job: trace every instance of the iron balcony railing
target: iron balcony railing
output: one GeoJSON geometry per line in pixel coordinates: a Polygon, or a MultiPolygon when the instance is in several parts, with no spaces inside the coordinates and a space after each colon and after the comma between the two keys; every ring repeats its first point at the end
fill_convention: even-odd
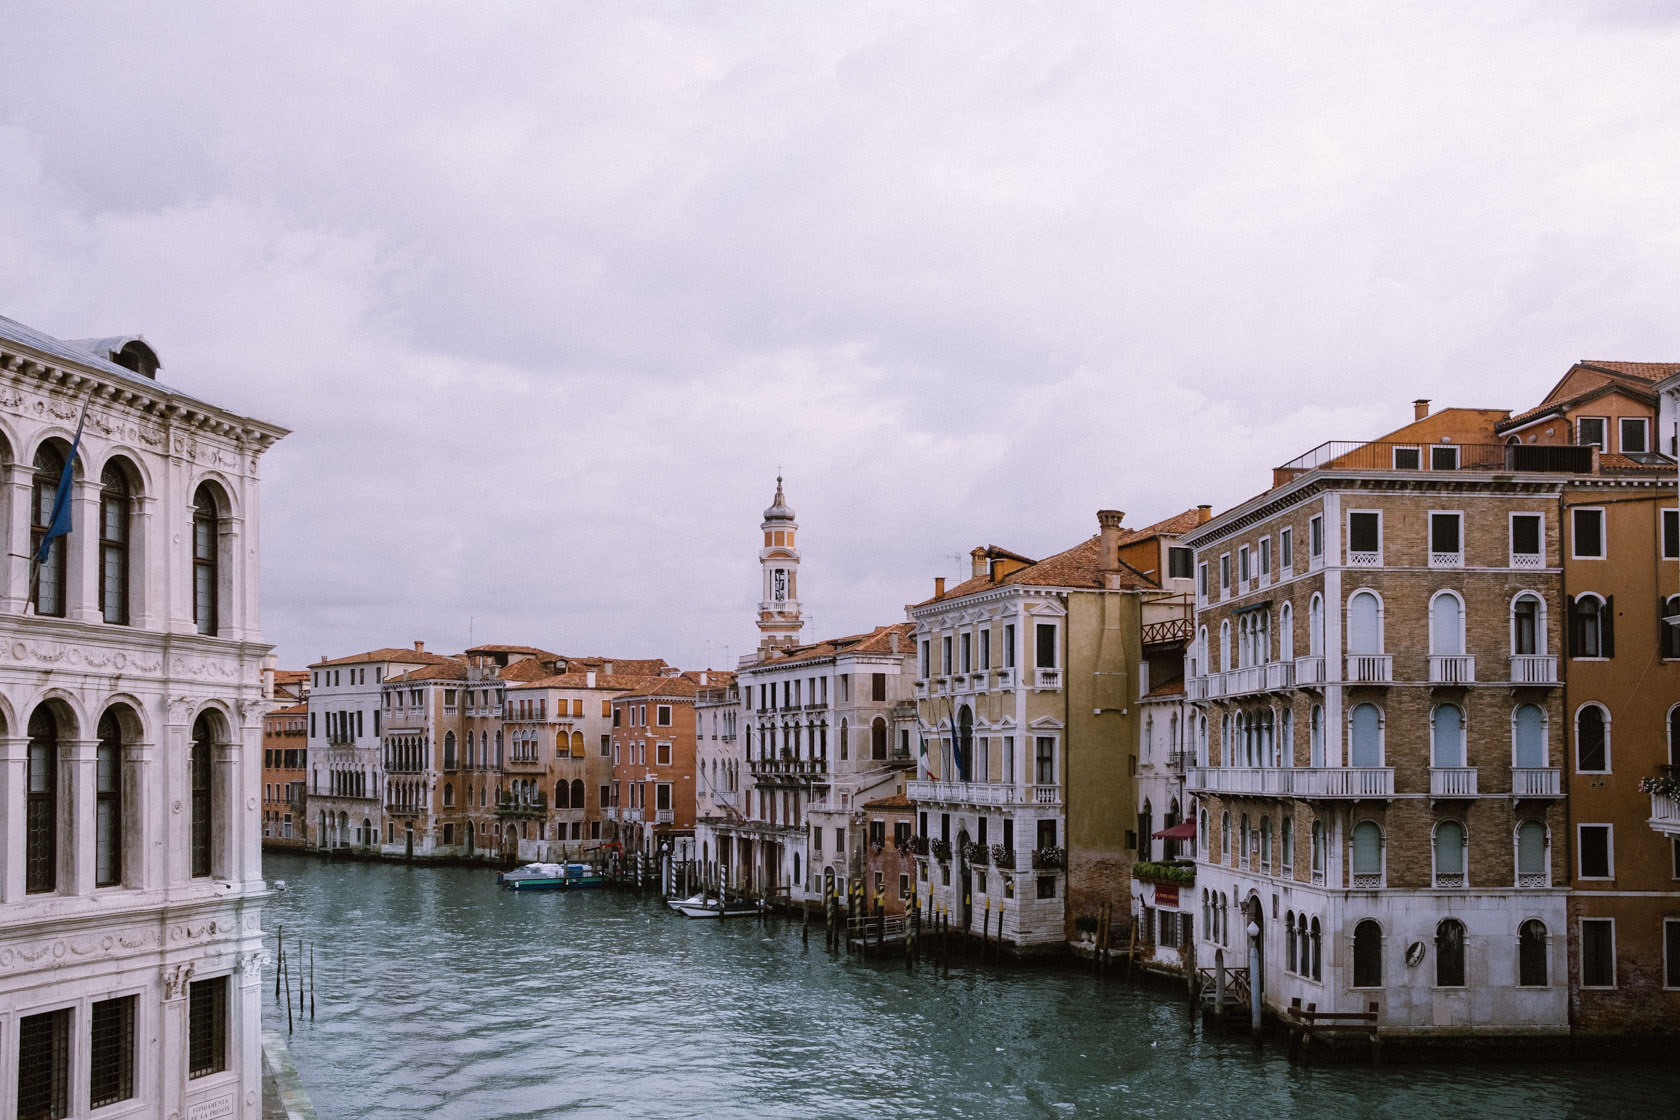
{"type": "Polygon", "coordinates": [[[1550,473],[1574,474],[1591,473],[1594,463],[1594,447],[1587,445],[1465,444],[1329,441],[1274,469],[1275,481],[1278,485],[1317,469],[1411,473],[1441,472],[1550,473]]]}

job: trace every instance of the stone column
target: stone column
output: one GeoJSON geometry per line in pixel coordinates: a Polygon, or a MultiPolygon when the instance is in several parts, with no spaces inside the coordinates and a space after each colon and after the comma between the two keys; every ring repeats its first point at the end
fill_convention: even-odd
{"type": "Polygon", "coordinates": [[[0,738],[0,904],[20,901],[25,895],[26,871],[25,853],[26,845],[27,748],[29,740],[26,736],[0,738]]]}
{"type": "Polygon", "coordinates": [[[212,749],[213,768],[211,778],[211,875],[219,879],[237,880],[241,878],[242,866],[240,836],[246,814],[239,775],[239,763],[242,747],[237,741],[214,742],[212,749]]]}
{"type": "Polygon", "coordinates": [[[122,750],[122,810],[124,821],[123,850],[123,881],[125,886],[138,889],[150,889],[163,885],[162,869],[152,859],[153,849],[161,843],[161,823],[154,809],[159,799],[154,788],[155,770],[152,764],[156,746],[150,743],[125,743],[122,750]]]}
{"type": "Polygon", "coordinates": [[[173,886],[185,883],[190,877],[190,742],[188,722],[192,708],[192,702],[183,696],[168,701],[168,724],[164,731],[162,763],[153,774],[164,810],[164,817],[160,827],[164,853],[163,885],[173,886]]]}
{"type": "Polygon", "coordinates": [[[84,477],[73,481],[71,502],[73,531],[53,546],[68,548],[66,571],[66,618],[89,623],[101,623],[103,618],[99,592],[100,487],[97,480],[84,477]]]}
{"type": "Polygon", "coordinates": [[[60,853],[61,866],[67,873],[67,881],[60,883],[64,893],[86,896],[93,891],[95,882],[96,794],[96,777],[97,739],[60,740],[62,797],[68,805],[68,826],[63,835],[63,842],[68,851],[60,853]]]}
{"type": "Polygon", "coordinates": [[[162,1002],[159,1029],[163,1067],[159,1081],[159,1116],[176,1117],[183,1115],[189,1060],[188,1020],[190,983],[194,976],[194,965],[190,963],[164,965],[161,976],[162,1002]]]}
{"type": "Polygon", "coordinates": [[[165,530],[168,521],[156,517],[158,502],[153,494],[135,494],[132,500],[129,547],[129,601],[130,623],[134,628],[148,630],[158,628],[162,622],[161,606],[166,597],[163,576],[153,569],[163,569],[163,560],[168,554],[168,542],[158,540],[156,534],[165,530]]]}
{"type": "Polygon", "coordinates": [[[3,527],[4,543],[4,582],[0,589],[0,609],[9,614],[21,614],[27,601],[30,571],[32,472],[25,464],[14,464],[5,471],[4,491],[5,519],[3,527]]]}

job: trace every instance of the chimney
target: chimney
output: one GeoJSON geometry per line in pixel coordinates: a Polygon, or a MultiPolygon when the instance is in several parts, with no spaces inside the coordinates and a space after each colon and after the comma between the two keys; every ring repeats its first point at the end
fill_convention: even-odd
{"type": "Polygon", "coordinates": [[[935,586],[935,598],[942,597],[945,593],[945,587],[946,581],[944,577],[936,577],[934,582],[935,586]]]}
{"type": "Polygon", "coordinates": [[[1197,506],[1198,516],[1198,524],[1204,524],[1210,521],[1213,517],[1212,506],[1208,504],[1203,504],[1197,506]]]}
{"type": "Polygon", "coordinates": [[[971,578],[979,578],[985,576],[988,570],[986,551],[983,547],[976,546],[971,552],[971,578]]]}
{"type": "Polygon", "coordinates": [[[415,653],[424,653],[424,642],[416,640],[413,644],[415,653]]]}
{"type": "Polygon", "coordinates": [[[889,644],[890,652],[895,655],[900,652],[900,636],[898,631],[895,629],[889,633],[889,644]]]}
{"type": "Polygon", "coordinates": [[[588,670],[586,673],[586,687],[591,688],[596,687],[597,676],[595,670],[588,670]]]}
{"type": "Polygon", "coordinates": [[[1418,399],[1413,401],[1414,407],[1414,421],[1420,421],[1428,417],[1430,401],[1429,399],[1418,399]]]}
{"type": "Polygon", "coordinates": [[[604,661],[602,664],[601,671],[608,675],[612,675],[614,671],[613,662],[609,661],[604,661]]]}
{"type": "Polygon", "coordinates": [[[1115,510],[1099,510],[1097,514],[1100,530],[1100,539],[1098,565],[1099,571],[1117,571],[1119,567],[1118,548],[1123,512],[1115,510]]]}

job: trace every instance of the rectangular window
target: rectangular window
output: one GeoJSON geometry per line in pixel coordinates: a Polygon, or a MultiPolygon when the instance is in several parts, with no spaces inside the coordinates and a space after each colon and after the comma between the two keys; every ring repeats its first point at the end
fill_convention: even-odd
{"type": "Polygon", "coordinates": [[[1350,512],[1348,516],[1348,548],[1349,563],[1380,563],[1381,545],[1381,516],[1378,512],[1366,511],[1362,512],[1350,512]]]}
{"type": "Polygon", "coordinates": [[[1429,516],[1429,563],[1431,567],[1448,566],[1462,566],[1463,557],[1462,514],[1455,512],[1431,512],[1429,516]]]}
{"type": "Polygon", "coordinates": [[[1220,575],[1219,582],[1222,595],[1228,595],[1231,584],[1231,558],[1230,553],[1220,555],[1219,566],[1220,575]]]}
{"type": "Polygon", "coordinates": [[[1252,577],[1251,570],[1251,560],[1249,547],[1245,545],[1240,547],[1238,551],[1238,577],[1240,585],[1246,585],[1252,577]]]}
{"type": "Polygon", "coordinates": [[[1661,515],[1662,554],[1665,559],[1680,559],[1680,509],[1663,509],[1661,515]]]}
{"type": "Polygon", "coordinates": [[[823,849],[823,828],[813,826],[811,830],[812,844],[812,851],[815,853],[821,853],[823,849]]]}
{"type": "Polygon", "coordinates": [[[1612,826],[1603,824],[1582,824],[1578,826],[1580,878],[1611,878],[1613,874],[1612,826]]]}
{"type": "Polygon", "coordinates": [[[908,847],[911,825],[910,821],[896,821],[894,825],[894,847],[902,851],[908,847]]]}
{"type": "Polygon", "coordinates": [[[135,1049],[134,1042],[136,996],[127,996],[93,1003],[91,1008],[90,1083],[90,1107],[95,1108],[132,1098],[134,1094],[135,1049]]]}
{"type": "Polygon", "coordinates": [[[604,784],[599,786],[599,806],[603,809],[607,808],[611,803],[611,788],[610,784],[604,784]]]}
{"type": "Polygon", "coordinates": [[[1619,419],[1619,450],[1626,455],[1642,454],[1650,450],[1648,435],[1648,426],[1646,418],[1624,417],[1619,419]]]}
{"type": "Polygon", "coordinates": [[[1191,578],[1193,563],[1193,554],[1191,548],[1180,546],[1168,546],[1168,578],[1183,579],[1191,578]]]}
{"type": "Polygon", "coordinates": [[[925,680],[931,676],[930,661],[930,642],[924,639],[920,644],[920,679],[925,680]]]}
{"type": "Polygon", "coordinates": [[[1680,918],[1665,918],[1664,923],[1664,987],[1672,989],[1680,987],[1680,918]]]}
{"type": "Polygon", "coordinates": [[[1602,417],[1580,417],[1576,422],[1576,444],[1596,446],[1602,451],[1607,449],[1606,433],[1607,421],[1602,417]]]}
{"type": "Polygon", "coordinates": [[[1580,925],[1581,935],[1581,983],[1584,988],[1615,988],[1616,980],[1613,919],[1595,919],[1583,918],[1580,925]]]}
{"type": "Polygon", "coordinates": [[[1204,562],[1198,565],[1197,574],[1197,594],[1204,602],[1208,596],[1208,564],[1204,562]]]}
{"type": "Polygon", "coordinates": [[[671,765],[672,753],[672,744],[668,742],[659,742],[656,748],[656,765],[668,766],[671,765]]]}
{"type": "Polygon", "coordinates": [[[56,1120],[68,1116],[69,1033],[71,1012],[68,1008],[19,1018],[17,1116],[34,1120],[56,1120]]]}
{"type": "Polygon", "coordinates": [[[1316,515],[1309,519],[1309,554],[1311,559],[1320,559],[1324,553],[1323,515],[1316,515]]]}
{"type": "Polygon", "coordinates": [[[887,699],[886,688],[887,677],[885,673],[872,673],[871,696],[873,701],[883,702],[887,699]]]}
{"type": "Polygon", "coordinates": [[[834,836],[834,850],[837,854],[845,852],[844,828],[836,828],[833,830],[834,836]]]}
{"type": "Polygon", "coordinates": [[[1451,445],[1433,445],[1430,449],[1430,470],[1435,471],[1453,471],[1459,468],[1459,447],[1451,445]]]}
{"type": "Polygon", "coordinates": [[[1003,629],[1004,663],[1004,668],[1013,668],[1016,663],[1016,629],[1013,623],[1005,624],[1003,629]]]}
{"type": "Polygon", "coordinates": [[[656,708],[656,725],[662,727],[668,727],[672,725],[672,708],[668,705],[658,705],[656,708]]]}
{"type": "MultiPolygon", "coordinates": [[[[991,650],[992,642],[991,638],[992,630],[988,627],[979,631],[978,639],[979,643],[979,667],[983,672],[991,669],[991,650]]],[[[885,674],[875,674],[882,680],[882,691],[881,700],[885,700],[884,686],[885,674]]]]}
{"type": "Polygon", "coordinates": [[[1285,527],[1280,531],[1279,540],[1280,565],[1285,571],[1293,568],[1293,532],[1291,527],[1285,527]]]}
{"type": "Polygon", "coordinates": [[[1272,539],[1268,536],[1260,540],[1259,545],[1258,560],[1259,566],[1258,573],[1261,579],[1269,579],[1272,569],[1272,539]]]}
{"type": "Polygon", "coordinates": [[[1038,623],[1035,628],[1036,640],[1036,667],[1046,669],[1054,669],[1057,664],[1057,635],[1058,627],[1054,624],[1038,623]]]}
{"type": "Polygon", "coordinates": [[[668,783],[658,783],[656,787],[656,811],[670,811],[672,807],[671,791],[673,787],[668,783]]]}
{"type": "Polygon", "coordinates": [[[191,982],[189,989],[189,1078],[197,1078],[226,1070],[227,1028],[227,976],[204,980],[191,982]]]}
{"type": "Polygon", "coordinates": [[[1512,567],[1534,568],[1543,566],[1542,544],[1543,530],[1543,516],[1538,514],[1512,514],[1510,522],[1510,547],[1512,567]]]}
{"type": "Polygon", "coordinates": [[[953,663],[953,647],[952,638],[948,635],[941,638],[941,649],[942,653],[941,666],[942,675],[951,675],[953,663]]]}
{"type": "Polygon", "coordinates": [[[1393,469],[1398,470],[1419,470],[1421,466],[1421,451],[1419,447],[1413,446],[1393,447],[1393,469]]]}
{"type": "Polygon", "coordinates": [[[1601,559],[1605,557],[1604,525],[1604,510],[1600,508],[1577,508],[1572,510],[1572,547],[1573,557],[1579,559],[1601,559]]]}
{"type": "Polygon", "coordinates": [[[1037,898],[1042,899],[1056,898],[1056,879],[1052,876],[1040,876],[1037,880],[1037,898]]]}
{"type": "Polygon", "coordinates": [[[1051,737],[1036,737],[1035,742],[1035,783],[1044,786],[1051,786],[1056,783],[1055,762],[1055,739],[1051,737]]]}
{"type": "Polygon", "coordinates": [[[1011,784],[1015,781],[1014,748],[1014,736],[1007,736],[1003,738],[1002,762],[1002,782],[1011,784]]]}

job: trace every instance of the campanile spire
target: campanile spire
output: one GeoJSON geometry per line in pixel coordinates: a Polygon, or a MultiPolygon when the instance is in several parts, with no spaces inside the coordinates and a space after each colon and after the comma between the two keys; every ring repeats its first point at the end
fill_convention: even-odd
{"type": "Polygon", "coordinates": [[[797,573],[800,557],[795,540],[798,527],[794,512],[787,504],[783,488],[783,479],[779,474],[773,503],[764,512],[761,526],[763,543],[760,553],[762,588],[757,623],[761,635],[759,648],[761,656],[776,648],[797,644],[803,625],[797,585],[797,573]]]}

